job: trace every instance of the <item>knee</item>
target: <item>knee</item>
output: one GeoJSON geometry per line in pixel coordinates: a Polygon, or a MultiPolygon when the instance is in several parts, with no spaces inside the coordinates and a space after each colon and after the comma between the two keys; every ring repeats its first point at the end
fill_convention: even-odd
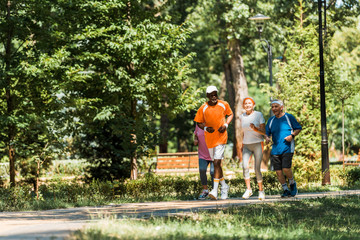
{"type": "Polygon", "coordinates": [[[206,172],[207,168],[208,167],[201,164],[200,166],[199,164],[199,169],[200,173],[205,172],[206,172]]]}
{"type": "Polygon", "coordinates": [[[249,163],[246,161],[242,161],[242,165],[243,169],[249,169],[249,163]]]}
{"type": "Polygon", "coordinates": [[[221,167],[221,160],[214,160],[213,165],[214,163],[214,168],[218,168],[221,167]]]}

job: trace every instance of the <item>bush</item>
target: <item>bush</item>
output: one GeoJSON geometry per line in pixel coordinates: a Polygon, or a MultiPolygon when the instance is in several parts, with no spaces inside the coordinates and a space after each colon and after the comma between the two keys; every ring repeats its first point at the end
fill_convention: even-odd
{"type": "Polygon", "coordinates": [[[350,170],[346,170],[345,177],[346,175],[346,181],[349,187],[360,186],[360,167],[355,167],[357,168],[351,168],[350,170]]]}
{"type": "MultiPolygon", "coordinates": [[[[192,199],[197,197],[202,188],[198,174],[194,174],[183,176],[169,176],[163,175],[147,174],[143,177],[141,177],[137,180],[118,182],[114,192],[122,198],[124,197],[142,199],[156,198],[161,199],[171,197],[186,199],[192,199]]],[[[267,193],[278,193],[281,187],[274,172],[263,172],[263,182],[264,188],[267,193]]],[[[231,190],[230,195],[234,197],[242,195],[246,188],[242,175],[239,175],[231,179],[226,179],[227,183],[231,186],[231,190]]],[[[253,189],[258,189],[256,177],[252,176],[251,184],[253,189]]],[[[208,181],[209,188],[211,189],[211,182],[208,181]]]]}

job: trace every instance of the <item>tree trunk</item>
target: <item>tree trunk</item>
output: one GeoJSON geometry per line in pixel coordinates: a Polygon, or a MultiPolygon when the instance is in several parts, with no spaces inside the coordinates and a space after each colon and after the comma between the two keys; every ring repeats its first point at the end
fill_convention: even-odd
{"type": "Polygon", "coordinates": [[[241,146],[243,139],[241,118],[240,117],[243,112],[242,99],[248,95],[248,91],[247,82],[244,71],[244,65],[239,42],[237,39],[231,39],[228,43],[228,48],[230,52],[231,58],[229,59],[229,63],[231,74],[232,85],[234,90],[234,116],[235,124],[234,122],[235,132],[235,140],[234,144],[236,148],[237,156],[241,162],[242,158],[242,151],[241,146]]]}
{"type": "MultiPolygon", "coordinates": [[[[5,50],[5,72],[6,90],[7,112],[7,116],[10,117],[13,113],[14,108],[13,105],[13,98],[11,92],[11,76],[6,73],[10,72],[11,65],[12,45],[13,30],[13,25],[9,24],[8,29],[5,50]]],[[[15,150],[13,145],[15,136],[15,126],[13,123],[9,123],[8,128],[8,134],[7,132],[8,138],[8,150],[10,170],[10,184],[13,188],[15,185],[15,150]]],[[[11,10],[10,12],[11,5],[11,1],[7,1],[7,14],[6,18],[7,22],[11,22],[11,10]]]]}
{"type": "Polygon", "coordinates": [[[344,137],[345,139],[344,134],[345,136],[344,131],[344,100],[342,100],[342,153],[343,161],[347,160],[345,158],[345,142],[344,137]]]}
{"type": "Polygon", "coordinates": [[[169,133],[168,130],[169,120],[167,115],[165,114],[163,114],[161,115],[160,132],[161,130],[160,137],[159,152],[162,153],[167,153],[168,151],[168,141],[167,137],[169,133]]]}
{"type": "MultiPolygon", "coordinates": [[[[228,93],[229,104],[232,110],[234,111],[235,107],[235,91],[234,87],[233,82],[231,71],[231,67],[229,62],[226,58],[225,51],[223,51],[222,56],[223,65],[224,71],[224,76],[225,84],[223,84],[222,83],[222,87],[225,85],[228,93]]],[[[237,158],[237,151],[236,144],[237,146],[236,134],[234,134],[233,143],[233,152],[232,157],[233,159],[237,158]]],[[[225,95],[225,91],[221,91],[220,99],[224,99],[225,95]]],[[[233,124],[232,127],[234,126],[233,124]]]]}
{"type": "Polygon", "coordinates": [[[34,189],[36,193],[37,199],[38,201],[39,199],[39,189],[38,191],[39,187],[39,183],[40,167],[40,160],[38,160],[37,163],[36,179],[35,189],[34,189]]]}
{"type": "MultiPolygon", "coordinates": [[[[136,148],[133,148],[131,155],[131,174],[130,179],[132,180],[136,180],[138,176],[138,170],[136,154],[136,148]]],[[[135,122],[136,118],[136,107],[137,101],[136,99],[131,101],[131,113],[134,120],[135,122]]],[[[132,135],[133,139],[132,138],[132,143],[136,145],[136,136],[135,125],[133,129],[134,134],[132,135]]]]}

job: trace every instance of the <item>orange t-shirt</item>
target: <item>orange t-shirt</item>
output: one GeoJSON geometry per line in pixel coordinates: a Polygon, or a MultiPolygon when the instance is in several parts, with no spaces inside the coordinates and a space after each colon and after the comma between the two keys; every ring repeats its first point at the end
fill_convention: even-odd
{"type": "Polygon", "coordinates": [[[217,130],[225,124],[225,116],[233,115],[233,113],[229,105],[226,101],[218,100],[217,104],[213,106],[208,105],[208,103],[203,104],[198,110],[196,115],[193,121],[200,123],[205,123],[205,126],[214,128],[215,131],[213,133],[205,132],[205,140],[208,148],[213,148],[219,145],[227,143],[227,131],[221,133],[217,130]]]}

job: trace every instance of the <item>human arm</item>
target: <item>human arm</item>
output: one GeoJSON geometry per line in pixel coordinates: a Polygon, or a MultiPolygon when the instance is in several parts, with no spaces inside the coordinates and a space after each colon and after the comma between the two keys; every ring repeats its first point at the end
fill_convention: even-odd
{"type": "Polygon", "coordinates": [[[257,128],[253,123],[250,123],[250,128],[254,131],[262,135],[266,135],[265,130],[265,126],[264,122],[263,124],[259,124],[261,125],[257,128]]]}
{"type": "Polygon", "coordinates": [[[232,114],[228,116],[226,120],[226,123],[219,128],[218,131],[221,133],[225,132],[225,130],[226,130],[228,126],[231,122],[233,118],[233,114],[232,114]]]}
{"type": "Polygon", "coordinates": [[[265,127],[265,136],[264,134],[266,144],[268,144],[271,140],[271,133],[269,125],[269,122],[268,122],[265,127]]]}
{"type": "Polygon", "coordinates": [[[269,136],[265,135],[264,134],[266,144],[268,144],[271,140],[269,136]]]}
{"type": "Polygon", "coordinates": [[[194,145],[197,146],[199,141],[198,142],[198,138],[196,134],[194,134],[194,145]]]}
{"type": "Polygon", "coordinates": [[[295,130],[294,130],[292,134],[287,136],[286,138],[285,136],[285,140],[288,142],[291,142],[295,137],[296,136],[300,133],[301,129],[297,129],[295,130]]]}
{"type": "Polygon", "coordinates": [[[299,134],[302,129],[301,125],[299,123],[296,119],[292,114],[287,114],[288,117],[291,123],[291,128],[293,128],[294,129],[292,133],[286,137],[285,136],[285,140],[288,142],[291,142],[295,137],[296,136],[299,134]]]}
{"type": "Polygon", "coordinates": [[[207,132],[212,133],[216,130],[215,129],[211,127],[207,127],[206,128],[205,123],[197,123],[198,127],[202,129],[207,132]]]}

